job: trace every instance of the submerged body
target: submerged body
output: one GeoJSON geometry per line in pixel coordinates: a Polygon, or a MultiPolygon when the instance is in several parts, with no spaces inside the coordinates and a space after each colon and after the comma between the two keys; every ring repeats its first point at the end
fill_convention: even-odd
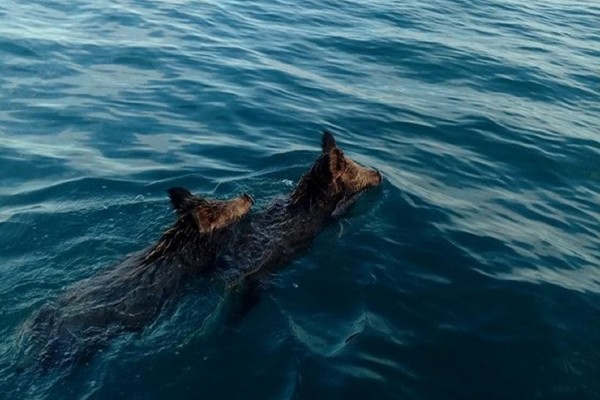
{"type": "Polygon", "coordinates": [[[228,227],[248,212],[253,201],[248,195],[228,201],[210,201],[193,196],[186,189],[176,188],[169,191],[172,203],[178,214],[178,219],[172,228],[165,232],[157,244],[142,252],[131,256],[111,268],[75,285],[54,301],[43,306],[28,322],[23,332],[23,344],[24,360],[35,358],[45,368],[58,364],[71,364],[85,361],[95,354],[108,340],[123,332],[139,332],[156,319],[163,308],[180,297],[188,283],[214,266],[219,244],[224,241],[229,233],[228,227]]]}

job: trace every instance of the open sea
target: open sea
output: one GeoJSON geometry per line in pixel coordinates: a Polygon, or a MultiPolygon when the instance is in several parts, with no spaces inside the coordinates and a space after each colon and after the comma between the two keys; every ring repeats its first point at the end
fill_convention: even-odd
{"type": "Polygon", "coordinates": [[[410,0],[197,0],[1,0],[0,5],[0,399],[266,399],[600,399],[600,3],[596,0],[436,0],[429,2],[410,0]],[[345,217],[328,226],[305,253],[279,272],[257,306],[235,325],[222,324],[223,292],[198,286],[142,333],[121,336],[88,363],[69,371],[55,369],[45,373],[17,372],[18,338],[27,317],[67,288],[154,242],[174,219],[165,190],[176,185],[210,197],[227,198],[248,190],[257,200],[254,210],[264,208],[275,195],[288,193],[319,153],[320,131],[328,127],[348,156],[383,173],[383,185],[363,196],[345,217]]]}

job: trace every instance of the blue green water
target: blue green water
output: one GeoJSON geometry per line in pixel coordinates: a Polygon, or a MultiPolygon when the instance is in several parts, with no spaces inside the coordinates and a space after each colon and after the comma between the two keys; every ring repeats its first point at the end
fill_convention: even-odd
{"type": "Polygon", "coordinates": [[[0,399],[594,399],[600,398],[600,10],[597,1],[442,0],[431,2],[384,0],[265,1],[261,0],[187,1],[3,0],[0,11],[0,399]],[[31,313],[72,285],[153,242],[173,219],[164,190],[175,185],[221,199],[248,190],[263,208],[274,195],[287,192],[318,154],[320,129],[336,131],[338,143],[350,157],[383,172],[383,187],[362,197],[347,217],[326,228],[305,254],[280,272],[255,309],[236,324],[224,330],[217,315],[223,300],[218,290],[195,290],[140,335],[124,335],[86,365],[68,374],[59,370],[35,377],[15,373],[16,341],[21,325],[31,313]]]}

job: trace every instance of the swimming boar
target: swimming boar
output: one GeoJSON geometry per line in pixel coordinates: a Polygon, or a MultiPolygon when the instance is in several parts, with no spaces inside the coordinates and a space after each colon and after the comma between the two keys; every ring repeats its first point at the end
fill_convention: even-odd
{"type": "Polygon", "coordinates": [[[381,184],[382,176],[377,170],[364,167],[347,157],[337,145],[333,135],[326,130],[322,136],[322,151],[307,173],[302,176],[292,192],[284,198],[278,198],[263,210],[252,215],[246,224],[236,227],[239,232],[229,241],[228,245],[222,252],[222,256],[219,262],[222,276],[229,287],[255,287],[265,275],[288,262],[311,242],[324,227],[336,217],[342,215],[358,198],[365,191],[381,184]]]}
{"type": "Polygon", "coordinates": [[[59,364],[72,364],[88,360],[110,339],[121,333],[140,331],[154,320],[166,305],[178,299],[184,291],[184,287],[194,278],[213,268],[219,246],[225,239],[229,227],[248,213],[254,201],[248,194],[226,201],[210,200],[194,196],[184,188],[172,188],[168,192],[173,207],[177,214],[177,219],[173,226],[164,233],[158,242],[143,252],[131,256],[111,268],[77,284],[58,297],[54,302],[44,305],[27,323],[22,335],[24,359],[36,358],[44,368],[59,364]]]}

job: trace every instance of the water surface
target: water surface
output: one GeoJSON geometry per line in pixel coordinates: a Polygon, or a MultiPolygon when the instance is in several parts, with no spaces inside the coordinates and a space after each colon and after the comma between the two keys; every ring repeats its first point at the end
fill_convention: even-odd
{"type": "Polygon", "coordinates": [[[595,1],[440,0],[429,4],[415,1],[215,1],[79,0],[70,2],[4,0],[0,8],[0,395],[8,399],[159,399],[163,398],[350,399],[587,399],[600,398],[600,9],[595,1]],[[359,162],[378,168],[385,177],[383,188],[363,196],[347,217],[326,228],[308,252],[282,271],[256,308],[238,324],[226,328],[220,323],[221,292],[198,284],[173,312],[165,314],[141,335],[122,336],[89,364],[69,374],[59,370],[39,377],[14,372],[15,342],[26,317],[66,288],[153,242],[173,219],[164,190],[175,185],[221,199],[248,190],[263,208],[274,195],[287,192],[318,154],[319,132],[324,126],[336,132],[339,146],[359,162]]]}

